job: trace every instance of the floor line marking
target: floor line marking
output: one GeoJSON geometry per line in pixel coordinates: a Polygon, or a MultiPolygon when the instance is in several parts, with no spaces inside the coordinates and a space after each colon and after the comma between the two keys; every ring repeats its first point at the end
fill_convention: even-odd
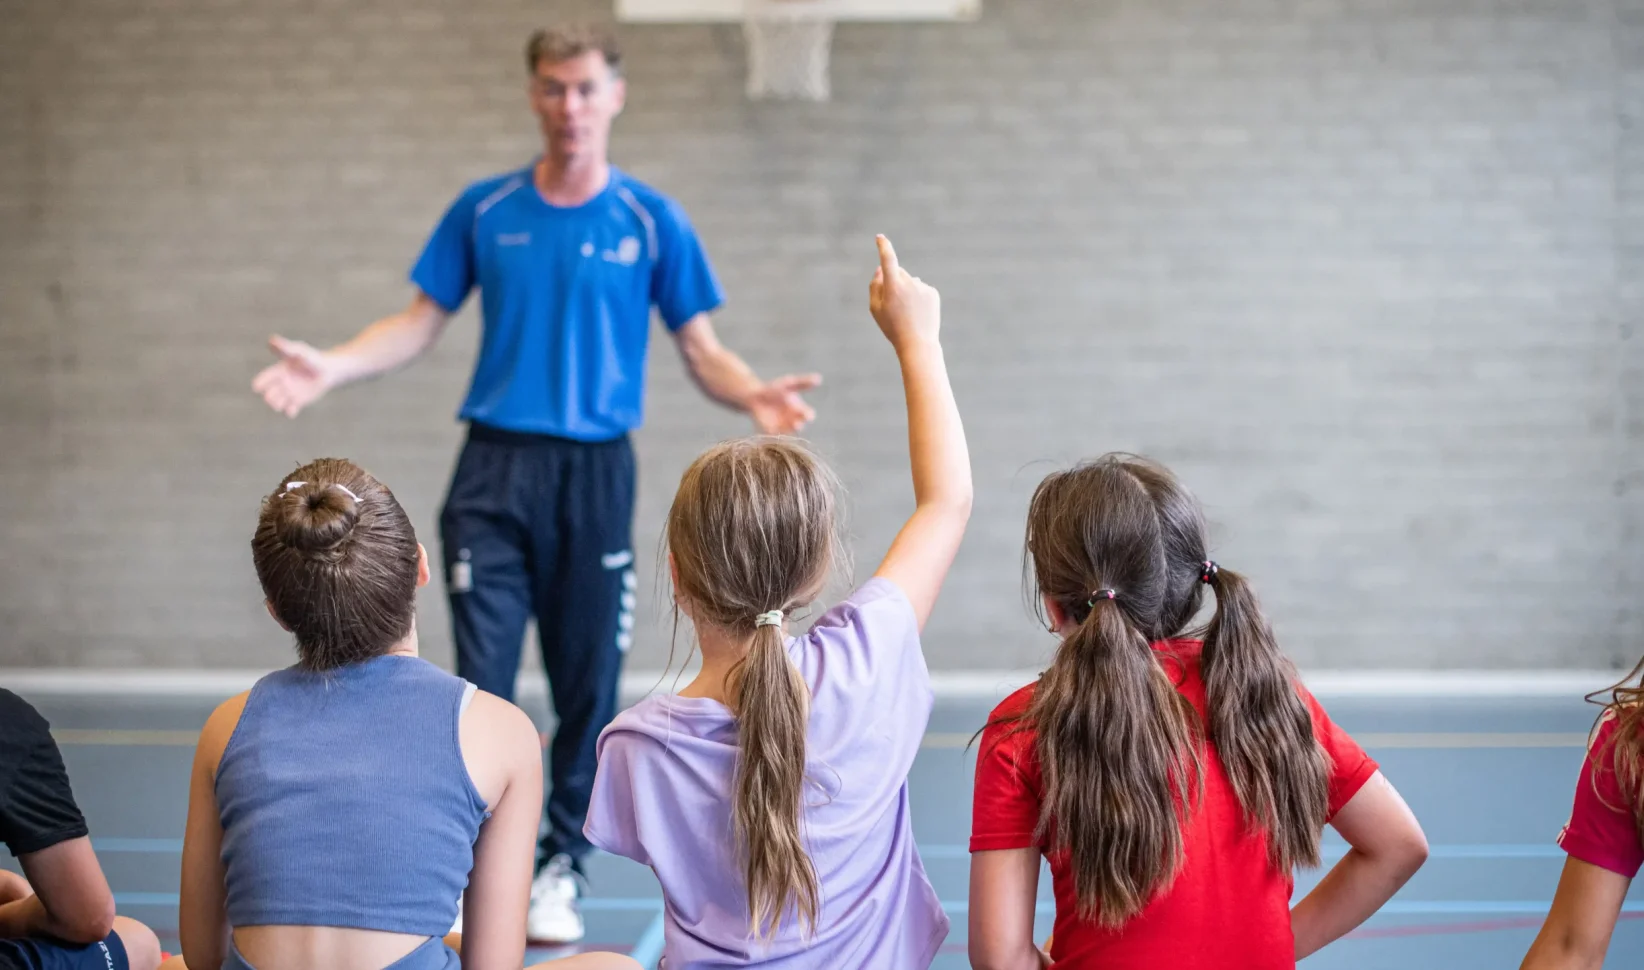
{"type": "Polygon", "coordinates": [[[147,892],[114,892],[113,896],[117,905],[167,906],[174,907],[178,905],[179,898],[177,893],[147,892]]]}
{"type": "MultiPolygon", "coordinates": [[[[1551,900],[1393,900],[1383,904],[1376,915],[1545,915],[1551,907],[1551,900]]],[[[580,901],[584,911],[637,911],[660,912],[662,904],[661,898],[608,898],[590,897],[580,901]]],[[[178,894],[151,892],[120,892],[114,894],[117,905],[177,906],[178,894]]],[[[968,914],[968,900],[942,900],[939,905],[950,915],[968,914]]],[[[1625,914],[1644,914],[1644,900],[1624,902],[1621,912],[1625,914]]],[[[1034,908],[1037,914],[1054,914],[1054,900],[1040,900],[1034,908]]]]}
{"type": "MultiPolygon", "coordinates": [[[[1544,922],[1544,916],[1534,916],[1460,922],[1424,924],[1408,924],[1386,927],[1360,927],[1351,931],[1342,938],[1348,940],[1369,940],[1407,938],[1411,937],[1478,934],[1525,928],[1539,928],[1544,922]]],[[[967,943],[943,943],[939,952],[945,955],[965,954],[968,950],[967,943]]],[[[1644,913],[1623,912],[1618,919],[1630,922],[1644,918],[1644,913]]]]}
{"type": "MultiPolygon", "coordinates": [[[[1460,923],[1411,924],[1383,927],[1360,927],[1347,934],[1347,939],[1383,939],[1438,935],[1456,935],[1492,932],[1523,928],[1540,927],[1545,919],[1545,915],[1537,915],[1460,923]]],[[[1644,912],[1624,911],[1618,919],[1625,921],[1632,921],[1644,918],[1644,912]]]]}
{"type": "MultiPolygon", "coordinates": [[[[659,912],[662,907],[661,897],[588,897],[580,900],[579,907],[585,911],[616,912],[659,912]]],[[[131,892],[113,892],[117,904],[160,906],[177,906],[180,899],[177,892],[131,892]]]]}
{"type": "Polygon", "coordinates": [[[183,846],[183,839],[153,838],[117,838],[93,837],[92,842],[94,850],[99,852],[122,853],[147,853],[152,854],[181,853],[183,846]]]}
{"type": "MultiPolygon", "coordinates": [[[[1473,860],[1536,859],[1564,858],[1566,854],[1558,845],[1547,843],[1463,844],[1430,844],[1430,858],[1473,860]]],[[[184,840],[165,838],[117,838],[96,837],[92,840],[95,851],[113,854],[181,854],[184,840]]],[[[961,843],[930,843],[917,846],[921,857],[928,860],[968,859],[971,854],[968,845],[961,843]]],[[[1344,844],[1328,843],[1321,847],[1322,855],[1328,859],[1341,858],[1349,848],[1344,844]]]]}
{"type": "Polygon", "coordinates": [[[661,896],[651,897],[584,897],[578,901],[579,907],[586,911],[632,912],[636,911],[651,912],[660,912],[662,905],[661,896]]]}
{"type": "MultiPolygon", "coordinates": [[[[1543,843],[1486,844],[1434,844],[1429,846],[1431,858],[1471,859],[1476,860],[1542,858],[1564,858],[1566,853],[1554,843],[1543,843]]],[[[971,854],[967,845],[960,843],[919,844],[918,850],[922,858],[934,860],[968,858],[971,854]]],[[[1328,843],[1320,847],[1325,858],[1338,858],[1346,854],[1348,847],[1344,844],[1328,843]]]]}
{"type": "Polygon", "coordinates": [[[1364,748],[1402,749],[1536,748],[1586,748],[1588,741],[1587,732],[1494,732],[1486,733],[1464,732],[1389,732],[1385,733],[1368,732],[1352,736],[1364,748]]]}
{"type": "MultiPolygon", "coordinates": [[[[1505,915],[1535,914],[1544,917],[1550,909],[1552,900],[1415,900],[1403,901],[1395,899],[1383,905],[1375,915],[1505,915]]],[[[951,915],[968,914],[968,901],[941,901],[940,906],[951,915]]],[[[1644,900],[1624,902],[1622,914],[1644,914],[1644,900]]],[[[1035,907],[1036,914],[1054,913],[1054,901],[1041,900],[1035,907]]]]}
{"type": "MultiPolygon", "coordinates": [[[[1527,748],[1586,748],[1588,737],[1586,733],[1566,732],[1368,732],[1352,736],[1365,749],[1504,749],[1527,748]]],[[[957,732],[930,732],[925,735],[921,746],[930,749],[964,749],[972,746],[973,733],[957,732]]]]}
{"type": "Polygon", "coordinates": [[[164,747],[192,747],[198,742],[199,732],[191,730],[114,729],[53,729],[52,734],[60,746],[141,746],[164,747]]]}

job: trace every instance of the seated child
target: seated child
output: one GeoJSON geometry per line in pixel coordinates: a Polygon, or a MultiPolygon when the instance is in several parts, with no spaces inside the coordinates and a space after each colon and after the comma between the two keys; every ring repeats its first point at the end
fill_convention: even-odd
{"type": "Polygon", "coordinates": [[[116,915],[113,896],[91,845],[86,824],[73,796],[61,755],[44,718],[32,706],[13,693],[0,688],[0,837],[23,869],[24,877],[0,870],[0,970],[154,970],[162,955],[156,935],[140,922],[116,915]]]}

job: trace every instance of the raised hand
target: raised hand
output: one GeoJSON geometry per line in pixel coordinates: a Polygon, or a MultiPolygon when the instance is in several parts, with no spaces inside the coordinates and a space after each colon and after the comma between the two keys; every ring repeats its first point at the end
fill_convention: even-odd
{"type": "Polygon", "coordinates": [[[802,392],[818,387],[823,381],[819,374],[784,375],[767,382],[754,391],[747,401],[748,410],[762,434],[795,434],[816,417],[816,411],[802,398],[802,392]]]}
{"type": "Polygon", "coordinates": [[[251,387],[273,409],[291,418],[321,397],[337,383],[337,367],[327,354],[304,342],[274,336],[269,339],[269,346],[280,359],[263,370],[255,378],[251,387]]]}
{"type": "Polygon", "coordinates": [[[921,340],[937,341],[940,328],[940,295],[937,290],[900,267],[894,248],[886,236],[878,235],[877,241],[881,262],[870,285],[870,311],[884,334],[899,351],[910,342],[921,340]]]}
{"type": "Polygon", "coordinates": [[[881,261],[870,287],[870,311],[897,353],[907,404],[909,452],[916,507],[874,575],[891,581],[904,592],[922,629],[930,615],[964,533],[973,496],[972,478],[963,426],[952,391],[940,342],[940,297],[936,290],[901,269],[889,239],[876,237],[881,261]]]}

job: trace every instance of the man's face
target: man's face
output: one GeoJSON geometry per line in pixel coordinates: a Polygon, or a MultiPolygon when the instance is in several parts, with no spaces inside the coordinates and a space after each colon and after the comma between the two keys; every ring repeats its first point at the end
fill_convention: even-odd
{"type": "Polygon", "coordinates": [[[625,82],[612,71],[601,52],[591,51],[573,58],[555,63],[538,62],[530,87],[530,98],[551,156],[562,161],[588,156],[603,157],[612,124],[625,103],[625,82]]]}

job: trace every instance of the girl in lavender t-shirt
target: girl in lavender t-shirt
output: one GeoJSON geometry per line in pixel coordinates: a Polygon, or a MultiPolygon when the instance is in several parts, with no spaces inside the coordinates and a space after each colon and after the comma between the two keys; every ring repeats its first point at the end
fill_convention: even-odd
{"type": "Polygon", "coordinates": [[[826,465],[790,439],[751,439],[724,443],[701,456],[685,473],[668,518],[667,536],[676,603],[695,625],[702,656],[701,674],[679,695],[654,695],[618,716],[599,739],[598,769],[584,832],[595,845],[651,867],[662,885],[665,908],[665,959],[668,970],[738,967],[898,970],[929,967],[949,927],[925,873],[911,833],[907,777],[929,718],[932,696],[919,638],[965,529],[972,493],[967,450],[939,344],[940,300],[935,290],[900,269],[888,240],[879,237],[881,264],[870,288],[870,310],[899,357],[906,391],[916,508],[873,578],[828,612],[803,637],[786,637],[785,617],[814,600],[842,552],[835,516],[836,483],[826,465]]]}

